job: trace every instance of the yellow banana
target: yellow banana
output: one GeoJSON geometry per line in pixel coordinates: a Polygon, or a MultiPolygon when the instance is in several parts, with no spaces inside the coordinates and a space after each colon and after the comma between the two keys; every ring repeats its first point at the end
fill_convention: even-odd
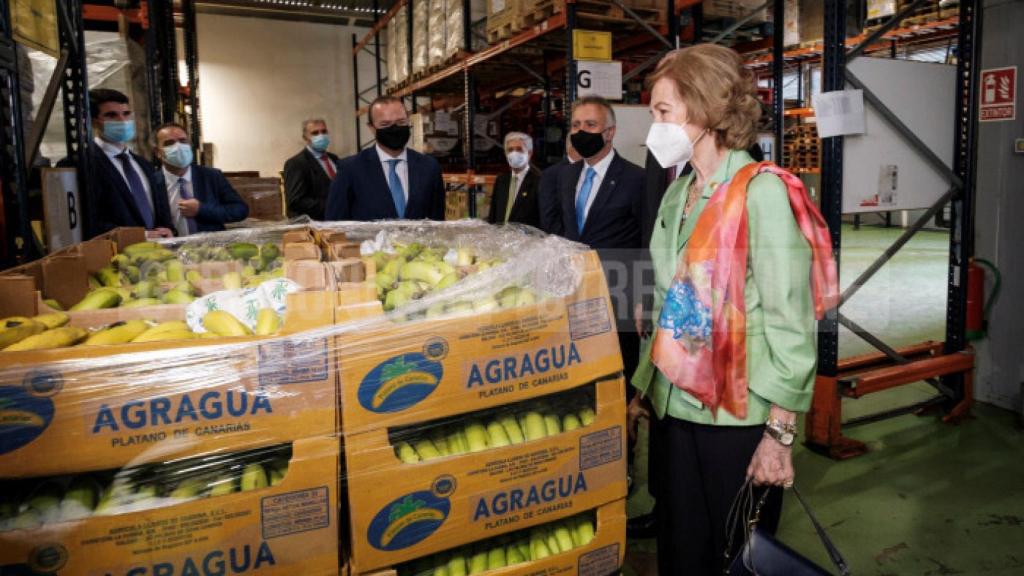
{"type": "Polygon", "coordinates": [[[227,272],[222,277],[223,288],[226,290],[236,290],[242,288],[242,282],[241,275],[237,272],[227,272]]]}
{"type": "Polygon", "coordinates": [[[44,331],[46,326],[29,318],[25,317],[11,317],[3,320],[0,324],[0,349],[6,348],[29,337],[44,331]]]}
{"type": "Polygon", "coordinates": [[[64,307],[55,299],[49,298],[51,299],[44,299],[44,303],[51,308],[58,311],[64,311],[64,307]]]}
{"type": "Polygon", "coordinates": [[[250,329],[231,314],[222,310],[214,310],[206,314],[203,319],[203,326],[209,331],[221,336],[245,336],[254,334],[250,329]]]}
{"type": "Polygon", "coordinates": [[[130,258],[136,255],[158,249],[160,246],[158,243],[150,241],[143,242],[135,243],[125,247],[121,252],[130,258]]]}
{"type": "Polygon", "coordinates": [[[159,323],[149,328],[148,332],[154,333],[159,333],[169,331],[176,331],[189,330],[188,324],[184,321],[180,320],[173,320],[159,323]]]}
{"type": "Polygon", "coordinates": [[[70,319],[68,315],[60,312],[38,315],[32,318],[32,320],[45,326],[46,329],[52,329],[62,327],[68,323],[70,319]]]}
{"type": "Polygon", "coordinates": [[[189,294],[176,289],[167,292],[163,297],[163,302],[169,304],[190,304],[195,298],[189,294]]]}
{"type": "Polygon", "coordinates": [[[157,332],[147,331],[131,341],[135,343],[162,341],[184,340],[197,338],[196,334],[187,329],[185,330],[166,330],[157,332]]]}
{"type": "Polygon", "coordinates": [[[241,491],[245,491],[261,489],[267,487],[269,483],[266,473],[262,465],[255,463],[245,466],[241,479],[241,491]]]}
{"type": "Polygon", "coordinates": [[[270,308],[261,308],[258,313],[255,333],[262,336],[276,333],[281,328],[281,320],[276,311],[270,308]]]}
{"type": "Polygon", "coordinates": [[[103,286],[110,287],[116,287],[121,285],[121,274],[111,267],[107,266],[102,268],[95,273],[96,277],[103,286]]]}
{"type": "Polygon", "coordinates": [[[121,295],[115,290],[110,288],[102,287],[88,293],[82,300],[71,307],[69,311],[77,311],[94,310],[117,307],[123,299],[121,295]]]}
{"type": "Polygon", "coordinates": [[[177,283],[185,280],[185,274],[182,262],[176,259],[174,259],[167,262],[165,269],[167,273],[168,281],[177,283]]]}
{"type": "Polygon", "coordinates": [[[159,299],[151,297],[146,298],[141,298],[136,300],[132,300],[127,302],[123,302],[120,308],[135,308],[158,305],[163,304],[159,299]]]}
{"type": "Polygon", "coordinates": [[[39,350],[68,347],[72,346],[82,341],[88,336],[88,332],[82,328],[71,326],[66,326],[37,334],[24,339],[6,348],[5,351],[20,351],[39,350]]]}
{"type": "Polygon", "coordinates": [[[83,344],[84,346],[99,345],[106,345],[121,344],[131,342],[136,338],[150,329],[149,324],[142,320],[131,320],[123,322],[119,322],[112,324],[108,327],[93,334],[88,337],[83,344]]]}

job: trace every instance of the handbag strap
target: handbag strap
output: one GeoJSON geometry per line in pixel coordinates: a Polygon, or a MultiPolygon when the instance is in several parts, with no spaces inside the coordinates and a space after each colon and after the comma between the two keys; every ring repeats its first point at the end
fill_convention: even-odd
{"type": "Polygon", "coordinates": [[[850,574],[849,569],[843,556],[827,534],[823,527],[818,521],[806,502],[794,485],[791,490],[799,502],[810,519],[821,541],[829,555],[832,562],[839,571],[841,576],[847,576],[850,574]]]}

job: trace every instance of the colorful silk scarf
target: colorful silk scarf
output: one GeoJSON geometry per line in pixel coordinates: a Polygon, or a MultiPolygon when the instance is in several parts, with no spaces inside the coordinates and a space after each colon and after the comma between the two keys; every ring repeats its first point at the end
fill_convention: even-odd
{"type": "Polygon", "coordinates": [[[809,198],[800,179],[770,162],[750,164],[740,169],[730,181],[719,186],[708,201],[681,256],[675,277],[667,293],[657,325],[651,354],[654,364],[676,386],[698,399],[716,415],[720,407],[740,419],[746,418],[748,389],[746,358],[746,311],[744,295],[749,245],[746,203],[750,179],[761,173],[773,173],[785,182],[791,207],[798,226],[812,249],[811,278],[815,315],[819,319],[838,302],[838,277],[828,228],[820,212],[809,198]]]}

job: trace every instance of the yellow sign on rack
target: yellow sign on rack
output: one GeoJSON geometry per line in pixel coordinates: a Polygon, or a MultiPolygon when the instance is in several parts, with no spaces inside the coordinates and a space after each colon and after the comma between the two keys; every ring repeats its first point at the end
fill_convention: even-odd
{"type": "Polygon", "coordinates": [[[59,42],[55,0],[14,0],[11,4],[11,14],[13,35],[16,42],[47,53],[56,58],[59,54],[59,42]]]}
{"type": "Polygon", "coordinates": [[[573,29],[573,55],[576,60],[587,60],[608,61],[612,61],[612,36],[611,32],[573,29]]]}

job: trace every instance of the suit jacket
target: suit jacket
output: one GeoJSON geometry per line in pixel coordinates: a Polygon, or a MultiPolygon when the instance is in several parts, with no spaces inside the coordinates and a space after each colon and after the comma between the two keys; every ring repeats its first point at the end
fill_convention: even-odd
{"type": "Polygon", "coordinates": [[[561,160],[545,169],[541,176],[538,194],[538,201],[540,216],[540,228],[549,234],[562,235],[563,231],[561,201],[559,186],[560,173],[572,164],[564,155],[561,160]]]}
{"type": "Polygon", "coordinates": [[[616,153],[607,170],[594,198],[581,234],[577,231],[575,201],[576,187],[585,164],[582,160],[561,170],[559,181],[563,237],[583,243],[598,251],[605,269],[606,277],[610,288],[620,330],[632,331],[632,304],[637,298],[633,293],[637,283],[634,277],[636,264],[642,256],[641,229],[645,188],[645,171],[616,153]]]}
{"type": "MultiPolygon", "coordinates": [[[[526,173],[509,215],[508,223],[516,222],[539,228],[541,223],[538,201],[538,189],[541,177],[536,169],[530,168],[526,173]]],[[[487,221],[493,224],[503,224],[510,191],[511,179],[511,173],[504,173],[497,176],[493,191],[489,214],[487,221]]]]}
{"type": "MultiPolygon", "coordinates": [[[[320,160],[311,153],[305,146],[300,152],[286,161],[283,170],[287,212],[289,219],[305,215],[315,220],[323,220],[328,195],[332,181],[328,176],[320,160]]],[[[339,173],[339,157],[327,151],[327,156],[334,166],[339,173]]]]}
{"type": "MultiPolygon", "coordinates": [[[[84,203],[84,236],[88,239],[118,227],[145,227],[145,223],[132,195],[125,179],[105,153],[95,142],[90,141],[86,152],[89,156],[89,172],[87,176],[87,189],[83,195],[84,203]]],[[[151,186],[151,196],[153,203],[153,222],[154,228],[164,227],[174,229],[165,188],[151,186]]],[[[151,164],[143,158],[129,152],[142,170],[140,178],[152,180],[154,170],[151,164]]]]}
{"type": "MultiPolygon", "coordinates": [[[[200,202],[199,212],[195,218],[198,232],[212,232],[225,230],[224,224],[244,220],[249,215],[249,207],[232,187],[220,170],[193,164],[191,168],[191,188],[194,198],[200,202]]],[[[151,181],[151,187],[166,191],[166,180],[162,169],[157,169],[151,181]]]]}
{"type": "MultiPolygon", "coordinates": [[[[331,185],[324,220],[344,220],[367,221],[399,218],[376,147],[371,147],[341,161],[338,175],[331,185]]],[[[439,163],[433,158],[407,149],[409,188],[404,219],[422,219],[445,220],[445,190],[439,163]]]]}
{"type": "Polygon", "coordinates": [[[661,166],[652,154],[648,151],[645,163],[645,189],[642,228],[642,242],[643,246],[649,246],[654,226],[663,196],[671,182],[669,178],[669,170],[661,166]]]}

